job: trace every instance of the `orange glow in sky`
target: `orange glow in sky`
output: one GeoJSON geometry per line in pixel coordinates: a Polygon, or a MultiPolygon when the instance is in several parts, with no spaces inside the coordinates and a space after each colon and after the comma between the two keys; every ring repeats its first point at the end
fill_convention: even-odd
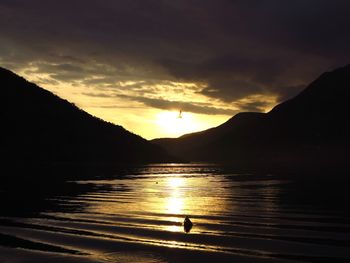
{"type": "MultiPolygon", "coordinates": [[[[224,102],[206,97],[200,93],[204,84],[200,83],[182,82],[163,82],[155,83],[151,86],[143,81],[130,81],[116,82],[115,86],[111,87],[106,87],[95,85],[87,86],[77,81],[73,82],[65,81],[50,81],[52,80],[49,74],[35,72],[35,67],[29,69],[17,72],[21,76],[54,93],[60,97],[73,103],[80,108],[97,117],[109,122],[122,126],[126,129],[147,139],[170,137],[178,137],[185,134],[201,131],[217,126],[223,123],[240,111],[240,103],[249,103],[259,101],[265,101],[270,108],[276,104],[276,97],[272,97],[256,95],[249,98],[245,98],[237,104],[224,102]],[[147,94],[140,96],[138,89],[143,89],[148,90],[154,90],[153,93],[147,94]],[[147,100],[163,103],[159,106],[147,105],[147,100]],[[137,91],[133,90],[129,85],[139,85],[137,91]],[[170,106],[165,103],[173,103],[180,106],[170,106]],[[182,109],[181,105],[187,106],[190,110],[182,109]],[[191,113],[191,106],[195,109],[191,113]],[[181,109],[181,118],[178,117],[181,109]]],[[[263,112],[269,109],[261,109],[263,112]]]]}
{"type": "Polygon", "coordinates": [[[193,114],[189,113],[182,113],[180,118],[179,112],[171,111],[165,111],[159,112],[156,116],[156,124],[163,133],[171,137],[175,137],[179,136],[183,134],[194,132],[203,129],[203,125],[200,120],[197,119],[193,114]]]}

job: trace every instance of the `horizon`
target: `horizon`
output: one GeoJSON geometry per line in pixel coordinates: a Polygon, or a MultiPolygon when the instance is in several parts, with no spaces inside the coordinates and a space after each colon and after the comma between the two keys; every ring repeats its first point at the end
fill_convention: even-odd
{"type": "Polygon", "coordinates": [[[118,125],[147,139],[170,137],[176,137],[218,126],[239,112],[267,112],[282,101],[295,96],[322,73],[347,63],[350,40],[347,29],[350,19],[347,14],[350,4],[345,1],[308,1],[294,1],[285,5],[272,0],[263,3],[239,1],[201,1],[200,5],[194,1],[160,2],[134,0],[130,2],[110,1],[101,3],[94,1],[78,1],[71,5],[36,1],[27,2],[19,0],[14,2],[0,1],[0,27],[2,31],[0,55],[0,66],[7,68],[30,81],[73,103],[94,116],[118,125]],[[183,118],[177,118],[181,110],[183,118]]]}

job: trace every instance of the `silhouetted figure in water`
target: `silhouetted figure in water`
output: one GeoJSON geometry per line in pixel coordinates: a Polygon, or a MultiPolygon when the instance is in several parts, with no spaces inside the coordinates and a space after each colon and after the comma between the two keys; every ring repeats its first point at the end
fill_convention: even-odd
{"type": "Polygon", "coordinates": [[[190,232],[191,228],[192,228],[193,224],[189,218],[190,217],[186,216],[184,222],[184,230],[186,233],[190,232]]]}

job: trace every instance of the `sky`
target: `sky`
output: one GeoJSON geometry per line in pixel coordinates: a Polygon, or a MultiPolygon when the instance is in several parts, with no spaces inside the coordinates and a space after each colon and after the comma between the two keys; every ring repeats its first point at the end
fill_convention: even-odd
{"type": "Polygon", "coordinates": [[[64,98],[90,113],[107,121],[121,125],[127,129],[148,139],[163,137],[176,137],[186,133],[202,130],[221,124],[237,113],[243,111],[267,112],[275,105],[297,94],[321,73],[350,63],[350,1],[346,0],[180,0],[60,0],[0,0],[0,66],[11,70],[64,98]]]}

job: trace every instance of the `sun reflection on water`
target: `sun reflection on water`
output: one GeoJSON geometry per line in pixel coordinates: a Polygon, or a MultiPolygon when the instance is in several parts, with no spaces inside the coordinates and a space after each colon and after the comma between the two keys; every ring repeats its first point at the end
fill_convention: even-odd
{"type": "Polygon", "coordinates": [[[167,209],[168,213],[175,214],[181,214],[183,209],[184,203],[184,198],[173,196],[172,196],[167,199],[166,207],[166,211],[167,209]]]}
{"type": "Polygon", "coordinates": [[[185,179],[182,177],[172,177],[165,179],[167,180],[167,184],[174,189],[178,189],[185,184],[185,179]]]}
{"type": "Polygon", "coordinates": [[[166,179],[166,184],[168,185],[169,189],[169,194],[165,200],[165,204],[166,210],[168,213],[175,214],[183,214],[183,210],[186,200],[182,190],[181,192],[181,190],[185,185],[186,183],[185,178],[181,177],[170,177],[166,179]]]}
{"type": "MultiPolygon", "coordinates": [[[[292,220],[298,220],[304,217],[294,205],[289,207],[280,204],[282,181],[276,177],[261,175],[230,174],[213,171],[212,167],[169,165],[137,168],[126,175],[78,182],[80,184],[89,184],[89,190],[73,197],[58,196],[57,204],[65,208],[56,212],[44,212],[45,217],[33,222],[35,226],[28,234],[38,230],[49,237],[48,244],[56,238],[41,229],[43,223],[57,230],[57,246],[62,246],[61,239],[75,242],[78,250],[89,246],[94,252],[100,246],[101,254],[124,251],[133,253],[137,248],[143,251],[154,247],[155,255],[160,251],[171,252],[170,248],[179,248],[179,256],[185,249],[219,253],[240,253],[252,256],[252,248],[260,253],[265,260],[265,248],[271,248],[271,254],[276,252],[285,242],[285,235],[290,229],[276,229],[271,226],[292,220]],[[187,214],[193,223],[191,231],[186,233],[183,223],[187,214]],[[281,236],[281,245],[275,241],[279,238],[271,239],[271,235],[281,236]],[[72,210],[73,205],[79,208],[72,210]],[[84,243],[80,244],[81,239],[84,243]]],[[[118,261],[143,262],[143,257],[136,257],[129,260],[125,257],[120,260],[112,258],[107,259],[112,262],[118,261]]],[[[318,215],[310,210],[311,219],[314,220],[318,215]]],[[[305,218],[305,226],[309,228],[310,218],[305,218]]],[[[300,229],[296,229],[296,234],[300,234],[300,229]]],[[[84,190],[87,186],[80,186],[84,190]]],[[[325,217],[321,217],[323,223],[325,217]]]]}
{"type": "MultiPolygon", "coordinates": [[[[172,232],[183,232],[183,222],[186,215],[190,216],[196,226],[193,230],[194,233],[199,230],[201,223],[207,223],[207,216],[211,216],[226,210],[231,206],[230,211],[233,207],[230,204],[229,200],[225,198],[229,194],[223,178],[217,179],[213,177],[196,173],[185,173],[180,167],[175,174],[173,169],[170,173],[150,173],[145,176],[131,176],[127,178],[118,179],[103,182],[98,180],[99,184],[107,184],[111,185],[111,191],[103,193],[104,199],[98,194],[88,197],[90,205],[89,210],[92,213],[115,215],[122,215],[128,218],[127,221],[139,224],[141,220],[145,220],[145,224],[150,224],[156,229],[160,229],[172,232]]],[[[165,167],[164,172],[170,169],[165,167]]]]}

